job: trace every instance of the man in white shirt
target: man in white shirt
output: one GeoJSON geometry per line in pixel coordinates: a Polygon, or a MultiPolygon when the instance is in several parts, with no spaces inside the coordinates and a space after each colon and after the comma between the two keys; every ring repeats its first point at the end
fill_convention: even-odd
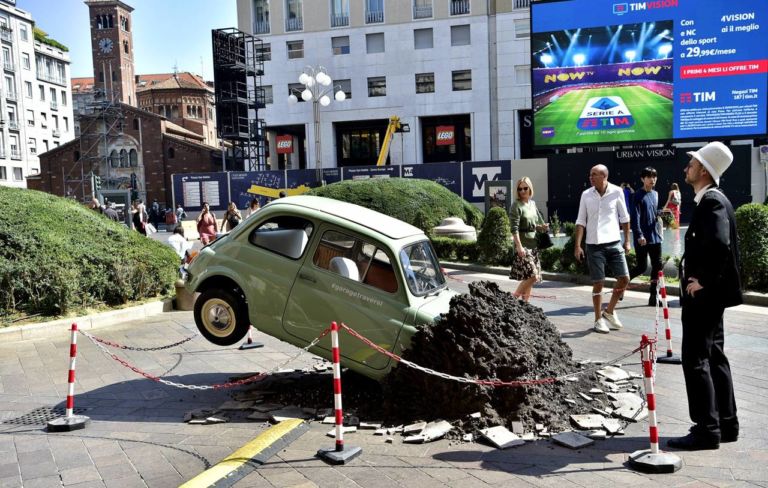
{"type": "Polygon", "coordinates": [[[192,244],[188,242],[184,235],[184,231],[183,227],[179,223],[174,229],[172,236],[169,237],[167,243],[172,247],[179,257],[182,262],[184,261],[186,254],[191,248],[192,244]]]}
{"type": "Polygon", "coordinates": [[[593,304],[595,317],[594,330],[601,333],[607,333],[611,330],[620,330],[623,326],[615,311],[615,307],[621,297],[629,281],[629,272],[625,257],[631,246],[629,237],[630,219],[622,189],[608,182],[608,168],[602,164],[592,167],[589,177],[592,187],[582,192],[576,224],[574,256],[580,262],[585,257],[585,253],[580,246],[586,229],[586,255],[591,280],[593,284],[593,304]],[[606,310],[602,312],[602,292],[606,266],[617,281],[606,310]],[[621,243],[621,231],[624,235],[623,249],[621,243]]]}

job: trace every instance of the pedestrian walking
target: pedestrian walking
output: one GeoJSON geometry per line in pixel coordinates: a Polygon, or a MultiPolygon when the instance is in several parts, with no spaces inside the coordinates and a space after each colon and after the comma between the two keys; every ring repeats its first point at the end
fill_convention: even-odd
{"type": "Polygon", "coordinates": [[[681,193],[678,184],[673,182],[669,191],[667,201],[663,208],[669,210],[672,214],[674,218],[675,224],[678,228],[680,225],[680,221],[681,193]]]}
{"type": "Polygon", "coordinates": [[[620,330],[623,326],[615,310],[616,305],[623,294],[629,279],[629,273],[625,256],[630,250],[629,229],[630,218],[627,209],[622,188],[608,182],[609,171],[605,165],[596,165],[590,171],[589,177],[592,187],[584,191],[581,196],[576,224],[574,256],[580,262],[586,257],[593,288],[594,330],[601,333],[607,333],[611,330],[620,330]],[[607,269],[616,279],[616,284],[606,310],[602,312],[602,288],[607,269]],[[581,243],[586,229],[586,253],[581,247],[581,243]],[[624,245],[620,244],[623,231],[624,245]]]}
{"type": "Polygon", "coordinates": [[[218,231],[218,223],[215,214],[210,209],[208,202],[203,202],[203,207],[197,219],[197,228],[202,244],[206,245],[214,240],[218,231]]]}
{"type": "Polygon", "coordinates": [[[224,216],[222,226],[222,231],[230,231],[234,229],[242,220],[242,215],[238,209],[235,202],[230,202],[228,206],[227,210],[224,216]]]}
{"type": "Polygon", "coordinates": [[[510,222],[515,248],[515,254],[513,259],[509,278],[520,281],[520,282],[514,295],[525,301],[529,300],[531,292],[535,283],[541,280],[541,267],[538,255],[536,232],[546,232],[549,228],[538,209],[533,199],[534,193],[532,182],[529,177],[523,177],[516,182],[516,196],[510,211],[510,222]]]}
{"type": "Polygon", "coordinates": [[[668,447],[685,450],[718,449],[721,442],[735,442],[740,432],[730,365],[724,351],[724,309],[741,304],[743,300],[739,270],[740,261],[735,216],[731,203],[719,188],[719,180],[734,160],[732,153],[722,142],[712,142],[698,150],[686,153],[692,157],[685,169],[685,180],[695,191],[693,215],[685,236],[685,248],[680,267],[682,318],[682,363],[690,416],[694,424],[688,435],[668,440],[668,447]]]}
{"type": "Polygon", "coordinates": [[[648,301],[648,306],[657,306],[657,292],[658,274],[662,269],[661,250],[663,238],[663,233],[659,216],[659,203],[658,194],[654,189],[657,179],[657,171],[651,167],[646,167],[641,172],[641,180],[644,185],[633,194],[630,210],[631,226],[636,257],[636,264],[630,271],[630,281],[644,273],[647,267],[649,256],[651,263],[651,276],[650,295],[648,301]]]}
{"type": "Polygon", "coordinates": [[[178,204],[176,207],[175,212],[177,220],[179,223],[183,220],[187,218],[187,215],[183,208],[181,204],[178,204]]]}
{"type": "Polygon", "coordinates": [[[110,202],[108,206],[103,210],[103,213],[106,217],[115,222],[119,222],[120,221],[119,216],[116,210],[114,202],[110,202]]]}
{"type": "Polygon", "coordinates": [[[132,224],[134,229],[140,233],[146,236],[147,235],[146,226],[147,222],[146,218],[146,214],[143,209],[143,205],[141,205],[140,200],[132,202],[132,207],[131,211],[132,215],[131,218],[132,224]]]}
{"type": "Polygon", "coordinates": [[[258,198],[253,198],[250,202],[246,217],[247,218],[254,214],[255,213],[261,208],[260,205],[258,198]]]}

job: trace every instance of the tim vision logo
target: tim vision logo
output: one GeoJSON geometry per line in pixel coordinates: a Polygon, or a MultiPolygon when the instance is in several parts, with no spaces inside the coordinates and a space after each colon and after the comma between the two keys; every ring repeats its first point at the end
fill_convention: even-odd
{"type": "Polygon", "coordinates": [[[614,3],[612,10],[615,15],[622,15],[629,12],[645,11],[653,9],[672,8],[678,6],[678,0],[654,0],[650,1],[625,3],[614,3]]]}

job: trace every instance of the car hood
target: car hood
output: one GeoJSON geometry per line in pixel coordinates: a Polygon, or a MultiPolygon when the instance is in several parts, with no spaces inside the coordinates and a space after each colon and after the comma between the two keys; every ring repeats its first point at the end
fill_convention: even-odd
{"type": "Polygon", "coordinates": [[[437,295],[425,298],[423,303],[418,308],[419,316],[432,318],[434,321],[438,318],[440,314],[448,312],[451,298],[459,294],[459,293],[453,290],[446,288],[437,295]]]}

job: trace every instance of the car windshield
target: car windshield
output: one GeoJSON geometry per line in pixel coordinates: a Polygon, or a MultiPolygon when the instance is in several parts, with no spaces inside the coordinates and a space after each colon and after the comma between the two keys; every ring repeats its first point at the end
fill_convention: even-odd
{"type": "Polygon", "coordinates": [[[428,294],[442,288],[446,285],[445,278],[439,266],[439,264],[432,247],[429,241],[422,241],[417,243],[407,246],[400,251],[400,258],[408,287],[414,295],[419,296],[428,294]]]}

